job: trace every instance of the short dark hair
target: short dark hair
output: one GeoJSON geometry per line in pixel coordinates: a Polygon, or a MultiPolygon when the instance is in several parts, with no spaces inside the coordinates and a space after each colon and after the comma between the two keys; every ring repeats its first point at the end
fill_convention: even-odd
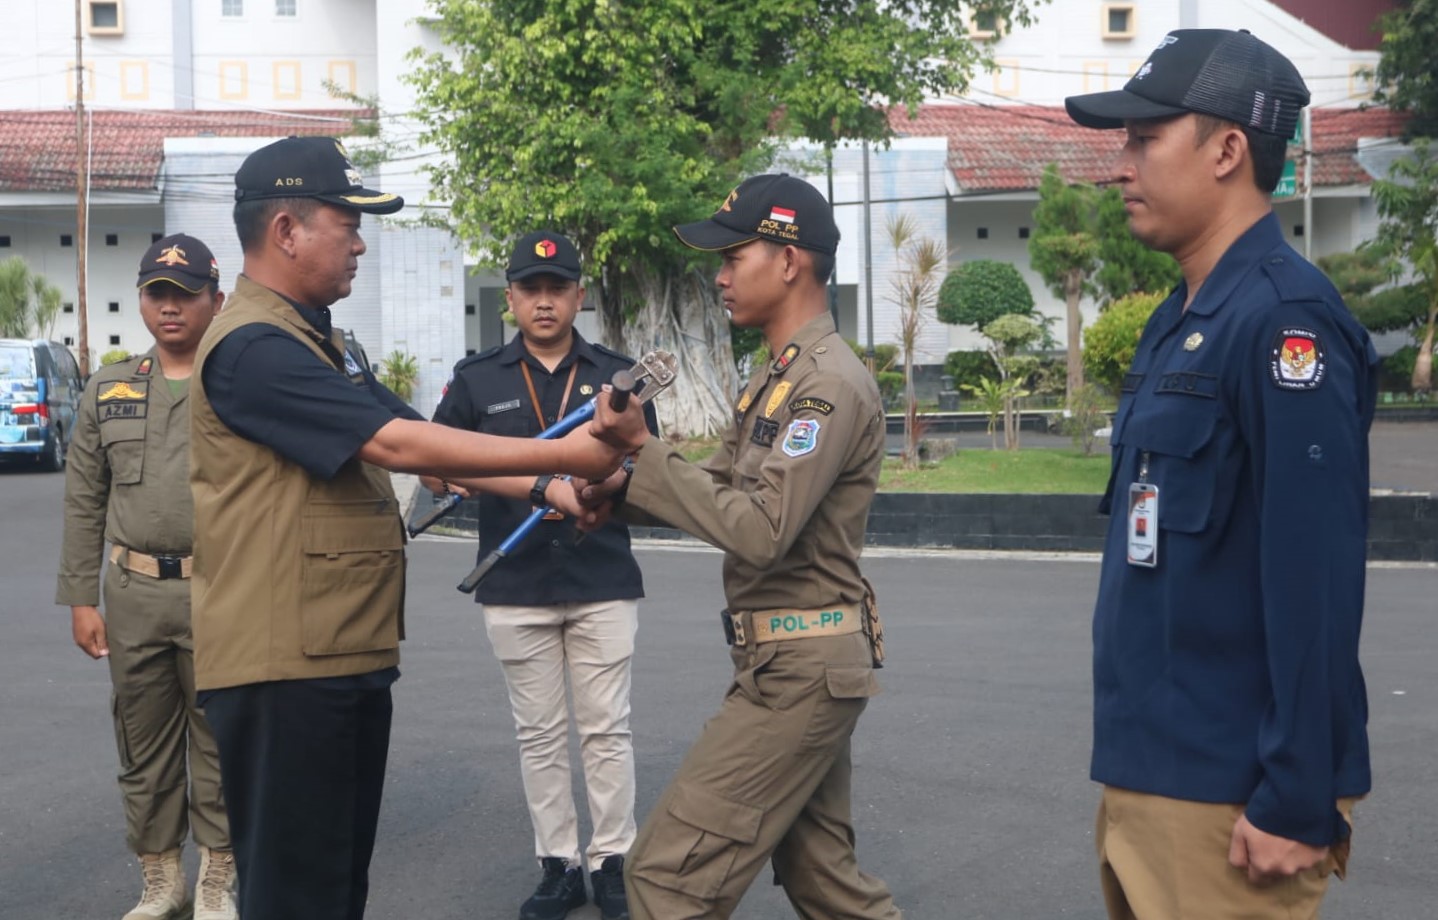
{"type": "Polygon", "coordinates": [[[267,226],[276,214],[283,210],[289,212],[302,223],[308,220],[312,214],[322,206],[323,202],[313,198],[263,198],[237,202],[234,207],[233,218],[242,251],[249,252],[260,242],[267,226]]]}
{"type": "Polygon", "coordinates": [[[1259,190],[1271,195],[1278,185],[1287,157],[1288,138],[1255,130],[1224,119],[1200,113],[1195,113],[1195,143],[1200,146],[1207,141],[1219,130],[1236,129],[1242,131],[1247,140],[1253,167],[1255,184],[1259,190]]]}
{"type": "MultiPolygon", "coordinates": [[[[835,266],[835,255],[804,247],[796,247],[810,254],[813,274],[821,285],[827,285],[835,266]]],[[[783,250],[787,244],[761,239],[762,243],[770,250],[771,255],[775,255],[783,250]]]]}

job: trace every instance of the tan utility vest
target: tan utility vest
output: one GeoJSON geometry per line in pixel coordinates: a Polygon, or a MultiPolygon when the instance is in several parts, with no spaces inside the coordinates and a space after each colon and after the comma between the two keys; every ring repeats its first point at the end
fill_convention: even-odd
{"type": "MultiPolygon", "coordinates": [[[[234,292],[201,341],[191,382],[191,437],[190,482],[196,510],[192,596],[196,688],[215,689],[257,682],[364,674],[398,664],[403,627],[405,561],[402,523],[387,471],[351,458],[330,481],[318,479],[269,448],[239,436],[219,420],[204,390],[203,371],[210,352],[226,335],[246,324],[267,323],[295,337],[329,365],[338,363],[325,351],[323,337],[280,296],[240,275],[234,292]]],[[[343,355],[343,343],[336,334],[334,354],[343,355]]]]}

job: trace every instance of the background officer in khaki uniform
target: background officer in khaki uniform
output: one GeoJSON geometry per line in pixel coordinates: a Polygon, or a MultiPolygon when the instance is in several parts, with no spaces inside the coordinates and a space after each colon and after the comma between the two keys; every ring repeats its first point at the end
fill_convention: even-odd
{"type": "MultiPolygon", "coordinates": [[[[899,918],[887,886],[858,869],[850,811],[850,736],[869,698],[878,691],[872,668],[882,646],[863,624],[872,599],[857,562],[884,451],[884,418],[876,384],[834,329],[824,295],[839,237],[828,202],[807,182],[785,175],[764,175],[741,183],[710,220],[675,228],[681,240],[693,248],[721,252],[724,261],[716,280],[735,324],[762,329],[775,360],[758,370],[734,408],[735,420],[714,457],[694,466],[667,444],[652,438],[639,455],[620,512],[642,511],[724,549],[725,618],[736,675],[717,715],[710,720],[637,836],[625,874],[633,920],[689,920],[728,917],[768,859],[797,913],[804,918],[899,918]]],[[[603,422],[626,430],[641,422],[636,406],[620,419],[602,405],[603,422]]],[[[584,493],[590,500],[622,483],[622,472],[584,493]]]]}
{"type": "Polygon", "coordinates": [[[124,920],[186,916],[190,903],[179,852],[190,828],[202,855],[193,916],[199,920],[237,917],[231,895],[234,875],[215,741],[195,699],[190,593],[193,505],[188,487],[190,435],[188,385],[199,341],[223,303],[218,270],[210,250],[199,240],[180,234],[156,241],[142,257],[138,281],[141,315],[156,344],[145,355],[99,369],[87,384],[69,456],[66,486],[64,536],[56,602],[71,605],[74,640],[92,658],[108,657],[113,685],[112,708],[121,766],[119,780],[125,803],[128,843],[140,858],[145,883],[141,900],[124,920]],[[98,610],[104,542],[111,544],[104,581],[105,617],[98,610]]]}

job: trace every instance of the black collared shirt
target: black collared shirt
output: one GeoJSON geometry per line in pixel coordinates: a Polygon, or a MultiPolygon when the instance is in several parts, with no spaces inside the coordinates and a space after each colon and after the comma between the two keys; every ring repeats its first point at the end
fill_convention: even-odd
{"type": "MultiPolygon", "coordinates": [[[[552,372],[528,352],[519,335],[503,346],[460,360],[433,420],[454,427],[495,435],[532,438],[559,419],[565,389],[574,368],[574,382],[565,411],[571,411],[595,396],[617,370],[631,368],[635,362],[620,354],[585,341],[576,331],[571,349],[552,372]],[[539,404],[538,416],[520,367],[521,360],[529,370],[539,404]]],[[[642,575],[631,553],[627,526],[613,521],[575,546],[572,521],[543,521],[483,582],[474,596],[480,603],[539,606],[643,597],[642,575]]],[[[480,493],[479,558],[496,548],[532,511],[529,502],[480,493]]],[[[646,403],[645,412],[651,430],[658,431],[653,406],[646,403]]]]}
{"type": "MultiPolygon", "coordinates": [[[[203,368],[205,390],[219,419],[243,438],[265,445],[319,479],[330,479],[380,428],[397,417],[421,421],[425,418],[379,382],[368,368],[360,365],[365,386],[356,386],[334,366],[315,355],[304,343],[282,330],[266,323],[253,323],[236,328],[214,347],[203,368]]],[[[329,308],[310,308],[286,299],[305,320],[327,338],[332,328],[329,308]]]]}

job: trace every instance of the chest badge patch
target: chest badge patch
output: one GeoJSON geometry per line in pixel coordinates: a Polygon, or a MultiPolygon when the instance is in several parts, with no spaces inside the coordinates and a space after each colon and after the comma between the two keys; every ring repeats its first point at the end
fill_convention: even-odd
{"type": "Polygon", "coordinates": [[[137,389],[128,382],[124,381],[118,381],[98,394],[98,401],[119,400],[135,400],[146,399],[147,395],[145,388],[137,389]]]}
{"type": "Polygon", "coordinates": [[[1204,336],[1199,332],[1194,332],[1185,339],[1183,346],[1184,350],[1188,352],[1196,351],[1202,344],[1204,340],[1204,336]]]}
{"type": "Polygon", "coordinates": [[[579,388],[580,394],[586,396],[592,395],[594,391],[594,387],[589,384],[582,384],[579,388]]]}
{"type": "Polygon", "coordinates": [[[763,415],[764,418],[771,418],[783,402],[789,392],[792,388],[792,384],[788,381],[781,381],[777,385],[767,401],[763,415]]]}
{"type": "Polygon", "coordinates": [[[1289,327],[1280,329],[1270,350],[1270,375],[1274,384],[1282,389],[1297,390],[1312,390],[1321,385],[1326,374],[1325,350],[1317,334],[1311,330],[1299,327],[1289,327]]]}
{"type": "Polygon", "coordinates": [[[361,376],[361,368],[351,353],[347,351],[344,354],[344,363],[345,373],[350,376],[361,376]]]}
{"type": "Polygon", "coordinates": [[[766,448],[771,448],[778,433],[779,423],[773,420],[762,418],[756,419],[751,435],[751,440],[754,444],[766,448]]]}
{"type": "Polygon", "coordinates": [[[519,408],[521,404],[520,399],[513,399],[508,401],[494,404],[487,406],[485,411],[487,415],[493,415],[519,408]]]}
{"type": "Polygon", "coordinates": [[[815,450],[820,429],[820,421],[812,419],[796,419],[790,423],[782,445],[783,452],[790,457],[800,457],[815,450]]]}

